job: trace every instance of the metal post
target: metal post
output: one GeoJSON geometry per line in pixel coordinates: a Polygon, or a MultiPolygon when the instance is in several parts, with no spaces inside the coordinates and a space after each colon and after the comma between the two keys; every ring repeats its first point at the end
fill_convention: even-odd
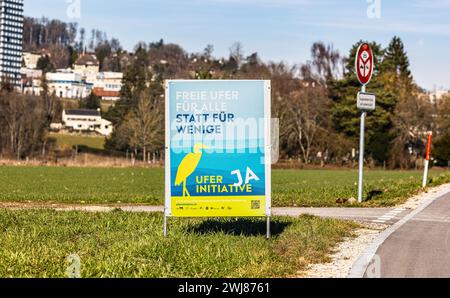
{"type": "Polygon", "coordinates": [[[270,222],[270,216],[267,216],[267,223],[266,230],[267,228],[266,238],[269,239],[271,238],[270,222]]]}
{"type": "Polygon", "coordinates": [[[164,225],[163,232],[164,238],[167,238],[167,217],[165,211],[164,214],[164,225]]]}
{"type": "MultiPolygon", "coordinates": [[[[364,156],[365,134],[365,123],[366,113],[364,110],[361,114],[360,135],[360,142],[359,163],[359,170],[358,191],[358,202],[362,204],[363,198],[363,182],[364,160],[364,156]]],[[[366,88],[363,84],[362,91],[362,92],[366,92],[366,88]]]]}
{"type": "Polygon", "coordinates": [[[429,168],[429,163],[431,151],[432,136],[432,132],[430,131],[428,134],[428,138],[426,155],[424,165],[424,171],[422,187],[425,188],[427,184],[429,168]]]}
{"type": "Polygon", "coordinates": [[[429,164],[429,160],[425,160],[424,167],[424,172],[422,186],[424,189],[427,185],[428,175],[429,164]]]}

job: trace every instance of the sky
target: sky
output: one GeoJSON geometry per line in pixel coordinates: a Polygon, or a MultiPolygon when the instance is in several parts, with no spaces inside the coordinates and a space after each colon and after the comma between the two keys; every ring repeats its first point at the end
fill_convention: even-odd
{"type": "Polygon", "coordinates": [[[360,40],[376,41],[386,47],[395,34],[402,38],[410,59],[412,73],[416,81],[421,87],[431,90],[443,88],[450,89],[450,0],[287,0],[130,0],[122,1],[100,0],[25,0],[25,16],[56,18],[64,21],[75,22],[89,31],[92,27],[106,32],[108,36],[118,38],[125,49],[132,50],[138,41],[152,42],[163,38],[166,43],[177,43],[189,52],[201,52],[209,44],[214,45],[214,56],[219,57],[228,56],[231,45],[237,41],[241,42],[247,55],[257,52],[264,61],[284,61],[291,64],[303,63],[310,59],[310,49],[313,42],[320,41],[331,44],[343,55],[347,55],[351,46],[360,40]]]}

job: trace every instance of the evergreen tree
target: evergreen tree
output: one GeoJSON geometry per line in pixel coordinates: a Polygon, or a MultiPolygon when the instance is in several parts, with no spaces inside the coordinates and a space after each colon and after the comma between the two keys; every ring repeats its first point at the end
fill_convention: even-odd
{"type": "Polygon", "coordinates": [[[392,117],[394,125],[390,132],[394,137],[389,147],[390,166],[406,168],[415,165],[416,156],[422,149],[423,145],[426,141],[422,132],[430,129],[430,119],[426,117],[427,111],[431,108],[428,100],[421,99],[419,87],[414,83],[410,68],[409,60],[403,43],[399,37],[394,37],[385,51],[384,59],[381,65],[381,78],[385,90],[395,96],[396,104],[392,117]],[[408,149],[412,149],[416,154],[412,154],[408,149]]]}
{"type": "Polygon", "coordinates": [[[51,72],[55,70],[55,68],[51,62],[50,58],[48,55],[44,55],[44,56],[39,58],[37,62],[37,69],[38,69],[42,70],[44,74],[48,72],[51,72]]]}
{"type": "Polygon", "coordinates": [[[436,159],[439,166],[450,167],[450,134],[446,134],[448,135],[444,135],[437,139],[434,146],[433,154],[436,159]]]}
{"type": "Polygon", "coordinates": [[[84,109],[89,109],[96,110],[101,108],[101,99],[96,95],[92,92],[88,97],[81,100],[79,104],[79,108],[84,109]]]}
{"type": "MultiPolygon", "coordinates": [[[[106,147],[111,150],[122,151],[129,149],[136,149],[127,142],[126,130],[120,129],[126,126],[123,122],[138,108],[139,100],[143,94],[147,94],[148,98],[156,105],[160,105],[160,111],[164,111],[164,94],[163,81],[158,77],[155,79],[152,73],[149,69],[148,49],[142,44],[136,48],[134,60],[128,67],[124,75],[123,84],[120,94],[120,98],[117,102],[115,106],[110,108],[106,116],[106,118],[113,122],[115,129],[111,137],[106,141],[106,147]]],[[[163,134],[162,127],[160,133],[163,134]]]]}
{"type": "Polygon", "coordinates": [[[79,57],[79,53],[77,51],[75,47],[69,46],[68,48],[70,55],[69,67],[73,67],[73,66],[79,57]]]}
{"type": "Polygon", "coordinates": [[[394,96],[397,104],[401,100],[410,96],[412,92],[416,91],[413,81],[410,69],[409,60],[403,44],[399,37],[394,37],[385,51],[383,59],[380,66],[380,79],[383,85],[384,90],[394,96]]]}
{"type": "MultiPolygon", "coordinates": [[[[374,57],[374,73],[371,81],[367,87],[367,91],[377,94],[377,110],[368,113],[366,118],[367,152],[373,159],[381,164],[387,160],[389,152],[389,145],[393,138],[390,131],[393,126],[391,117],[396,104],[395,94],[386,89],[380,75],[380,66],[384,56],[384,51],[378,43],[370,42],[374,57]]],[[[330,95],[335,104],[332,110],[332,116],[336,131],[345,135],[351,139],[356,147],[359,137],[360,118],[361,112],[357,109],[356,102],[356,97],[361,88],[361,86],[357,78],[354,63],[358,47],[364,41],[360,41],[352,47],[347,62],[345,75],[343,79],[333,82],[330,87],[330,95]]]]}
{"type": "Polygon", "coordinates": [[[410,69],[410,65],[409,60],[402,41],[399,37],[395,36],[391,41],[385,52],[383,61],[381,65],[381,71],[384,73],[392,73],[396,75],[398,79],[401,79],[408,84],[412,84],[412,77],[410,69]]]}
{"type": "Polygon", "coordinates": [[[120,98],[114,106],[110,108],[105,116],[109,120],[116,126],[120,125],[124,118],[129,112],[132,109],[137,106],[139,95],[145,90],[147,82],[153,77],[149,70],[148,52],[143,46],[138,46],[136,50],[134,60],[127,68],[124,74],[123,85],[120,94],[120,98]]]}

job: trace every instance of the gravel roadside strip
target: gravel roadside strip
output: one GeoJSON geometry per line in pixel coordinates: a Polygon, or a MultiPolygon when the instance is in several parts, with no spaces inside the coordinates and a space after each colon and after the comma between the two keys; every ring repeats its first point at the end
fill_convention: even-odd
{"type": "MultiPolygon", "coordinates": [[[[355,238],[349,238],[342,242],[335,248],[334,252],[331,256],[332,261],[325,264],[317,264],[311,265],[309,269],[305,272],[299,272],[302,277],[313,278],[346,278],[350,272],[354,263],[364,251],[378,236],[378,235],[390,225],[371,224],[361,223],[362,228],[355,231],[355,238]]],[[[429,189],[428,190],[410,198],[407,202],[401,205],[397,206],[397,208],[403,208],[411,210],[417,209],[422,203],[437,193],[446,190],[450,190],[450,183],[429,189]]]]}
{"type": "Polygon", "coordinates": [[[332,261],[330,263],[322,264],[317,264],[311,265],[307,272],[302,276],[309,278],[346,278],[351,269],[353,264],[368,245],[374,241],[377,237],[388,225],[370,224],[363,224],[363,227],[355,231],[355,238],[348,238],[343,242],[338,245],[331,256],[332,261]]]}

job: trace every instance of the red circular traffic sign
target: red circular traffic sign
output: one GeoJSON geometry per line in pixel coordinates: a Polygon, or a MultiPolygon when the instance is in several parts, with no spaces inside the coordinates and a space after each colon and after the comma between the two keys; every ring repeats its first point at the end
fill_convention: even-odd
{"type": "Polygon", "coordinates": [[[372,51],[369,44],[363,43],[358,49],[356,56],[356,60],[355,64],[357,76],[359,81],[363,86],[369,83],[372,77],[374,64],[373,52],[372,51]]]}

